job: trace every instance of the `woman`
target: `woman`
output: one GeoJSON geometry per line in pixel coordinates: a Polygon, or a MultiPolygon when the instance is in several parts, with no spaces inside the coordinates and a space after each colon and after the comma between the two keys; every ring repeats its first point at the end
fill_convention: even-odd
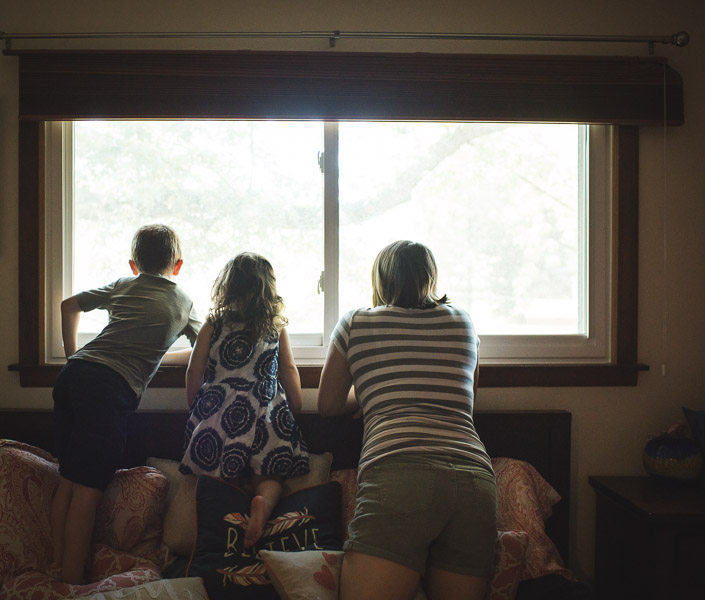
{"type": "Polygon", "coordinates": [[[490,459],[475,430],[472,414],[478,374],[478,339],[468,313],[450,306],[446,296],[439,298],[436,292],[437,270],[432,252],[422,244],[401,240],[384,248],[375,259],[372,272],[373,308],[353,310],[341,319],[333,334],[321,378],[318,397],[318,411],[325,416],[343,414],[361,409],[364,417],[364,440],[359,466],[359,485],[355,514],[350,524],[341,579],[341,600],[411,600],[422,578],[430,600],[471,600],[484,598],[488,575],[492,572],[496,534],[496,487],[490,459]]]}

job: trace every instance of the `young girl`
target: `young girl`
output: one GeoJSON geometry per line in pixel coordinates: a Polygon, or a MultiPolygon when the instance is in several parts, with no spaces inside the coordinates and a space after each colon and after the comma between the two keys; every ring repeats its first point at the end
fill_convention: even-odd
{"type": "Polygon", "coordinates": [[[242,253],[229,261],[214,282],[212,293],[212,306],[206,322],[200,330],[186,374],[187,399],[191,410],[185,433],[185,453],[179,468],[185,474],[209,474],[225,480],[242,476],[250,476],[254,493],[244,543],[249,548],[261,537],[263,528],[282,493],[282,479],[308,472],[308,452],[292,414],[301,410],[301,385],[285,327],[288,321],[283,315],[283,301],[276,291],[276,281],[271,264],[263,257],[253,253],[242,253]]]}

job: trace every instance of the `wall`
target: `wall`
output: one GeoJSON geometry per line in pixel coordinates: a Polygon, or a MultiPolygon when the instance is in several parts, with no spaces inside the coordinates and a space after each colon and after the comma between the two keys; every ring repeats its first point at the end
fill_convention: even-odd
{"type": "MultiPolygon", "coordinates": [[[[572,567],[578,575],[590,580],[593,568],[594,495],[586,480],[591,474],[642,474],[641,451],[648,436],[683,418],[679,407],[705,408],[705,313],[698,304],[705,295],[705,156],[702,145],[705,134],[705,114],[700,110],[705,98],[705,4],[700,0],[593,0],[589,2],[540,0],[525,2],[501,0],[369,1],[273,0],[247,4],[221,0],[195,3],[182,0],[63,1],[41,0],[4,0],[0,9],[0,30],[12,33],[94,31],[410,31],[630,35],[667,35],[685,29],[692,35],[687,48],[657,45],[655,55],[665,56],[684,79],[686,125],[676,128],[642,127],[640,150],[639,360],[652,368],[640,376],[636,388],[569,388],[481,389],[477,406],[488,409],[559,408],[573,412],[572,567]]],[[[0,366],[18,361],[17,232],[17,58],[4,56],[0,58],[0,256],[4,283],[0,288],[0,326],[5,342],[0,348],[0,366]]],[[[342,41],[338,43],[338,50],[557,53],[647,55],[646,44],[599,44],[396,41],[342,41]]],[[[328,50],[328,40],[199,41],[63,42],[70,47],[230,48],[328,50]]],[[[19,388],[19,375],[1,369],[0,408],[51,408],[50,389],[19,388]]],[[[143,399],[144,408],[170,408],[182,405],[182,394],[173,390],[150,390],[143,399]]],[[[316,395],[311,389],[306,397],[310,404],[316,395]]]]}

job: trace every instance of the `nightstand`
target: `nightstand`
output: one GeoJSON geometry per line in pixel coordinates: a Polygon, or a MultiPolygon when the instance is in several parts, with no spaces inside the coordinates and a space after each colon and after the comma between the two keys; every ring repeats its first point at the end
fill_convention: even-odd
{"type": "Polygon", "coordinates": [[[705,482],[667,482],[648,477],[603,477],[594,476],[588,479],[596,493],[595,584],[596,597],[605,600],[611,599],[668,600],[705,598],[705,482]]]}

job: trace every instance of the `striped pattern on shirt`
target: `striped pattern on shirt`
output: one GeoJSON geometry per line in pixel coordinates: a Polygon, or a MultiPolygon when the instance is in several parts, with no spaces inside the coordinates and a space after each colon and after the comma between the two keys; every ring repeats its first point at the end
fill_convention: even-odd
{"type": "Polygon", "coordinates": [[[479,340],[469,315],[462,310],[445,304],[427,309],[408,309],[392,306],[355,310],[345,315],[338,323],[330,339],[346,359],[364,416],[364,436],[359,472],[381,458],[395,454],[412,452],[456,457],[492,470],[490,459],[475,429],[473,418],[473,379],[478,357],[479,340]]]}

